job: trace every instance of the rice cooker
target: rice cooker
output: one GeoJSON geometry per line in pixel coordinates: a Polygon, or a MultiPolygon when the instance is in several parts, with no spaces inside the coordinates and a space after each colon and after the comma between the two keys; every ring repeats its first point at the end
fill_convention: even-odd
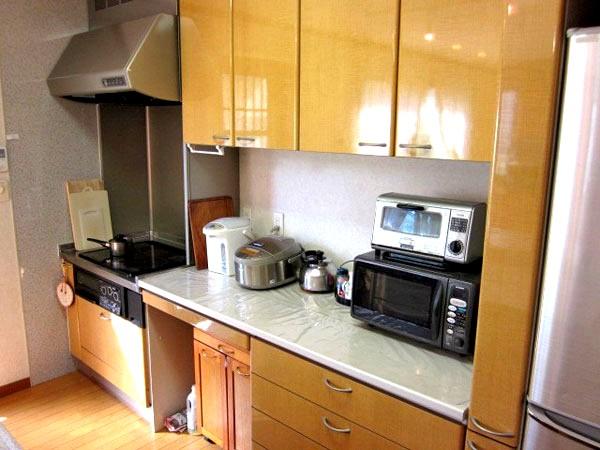
{"type": "Polygon", "coordinates": [[[255,240],[240,247],[235,254],[235,277],[241,286],[250,289],[268,289],[284,285],[297,280],[298,272],[301,262],[302,248],[294,239],[274,235],[255,240]]]}

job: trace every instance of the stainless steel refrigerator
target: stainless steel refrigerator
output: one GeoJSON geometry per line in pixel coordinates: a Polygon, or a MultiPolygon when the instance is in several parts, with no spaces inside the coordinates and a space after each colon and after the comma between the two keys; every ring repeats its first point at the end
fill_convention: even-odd
{"type": "Polygon", "coordinates": [[[523,444],[525,450],[560,450],[600,448],[600,27],[574,30],[569,33],[566,70],[552,197],[540,306],[523,444]]]}

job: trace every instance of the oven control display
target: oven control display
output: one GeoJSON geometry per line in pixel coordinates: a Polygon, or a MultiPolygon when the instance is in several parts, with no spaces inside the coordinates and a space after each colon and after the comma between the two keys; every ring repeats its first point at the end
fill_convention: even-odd
{"type": "Polygon", "coordinates": [[[98,295],[99,293],[98,301],[100,306],[104,308],[117,315],[121,315],[121,311],[123,300],[121,297],[122,290],[117,287],[110,284],[106,283],[101,280],[98,280],[98,295]]]}

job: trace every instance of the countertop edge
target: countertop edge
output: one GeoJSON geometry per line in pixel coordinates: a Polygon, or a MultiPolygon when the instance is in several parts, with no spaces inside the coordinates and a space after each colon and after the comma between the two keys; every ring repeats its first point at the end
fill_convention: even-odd
{"type": "Polygon", "coordinates": [[[291,352],[334,370],[387,393],[456,422],[466,425],[467,419],[468,405],[463,408],[451,405],[421,394],[397,384],[390,382],[364,371],[342,363],[336,360],[307,349],[293,342],[288,341],[225,315],[178,296],[155,286],[141,279],[137,284],[141,288],[186,308],[240,330],[250,335],[264,340],[291,352]]]}

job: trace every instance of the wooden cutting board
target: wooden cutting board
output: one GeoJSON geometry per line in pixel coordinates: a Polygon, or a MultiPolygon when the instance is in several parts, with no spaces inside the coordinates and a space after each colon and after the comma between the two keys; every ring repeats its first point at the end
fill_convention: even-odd
{"type": "Polygon", "coordinates": [[[222,196],[203,199],[189,200],[189,216],[194,255],[197,269],[206,269],[208,266],[206,246],[206,239],[202,231],[204,226],[214,220],[225,217],[230,217],[234,215],[233,202],[232,198],[228,196],[222,196]]]}
{"type": "Polygon", "coordinates": [[[87,241],[88,236],[98,239],[107,241],[113,237],[112,223],[111,218],[107,191],[103,189],[103,184],[101,180],[79,180],[77,181],[67,181],[66,187],[75,248],[79,251],[99,248],[98,244],[87,241]]]}

